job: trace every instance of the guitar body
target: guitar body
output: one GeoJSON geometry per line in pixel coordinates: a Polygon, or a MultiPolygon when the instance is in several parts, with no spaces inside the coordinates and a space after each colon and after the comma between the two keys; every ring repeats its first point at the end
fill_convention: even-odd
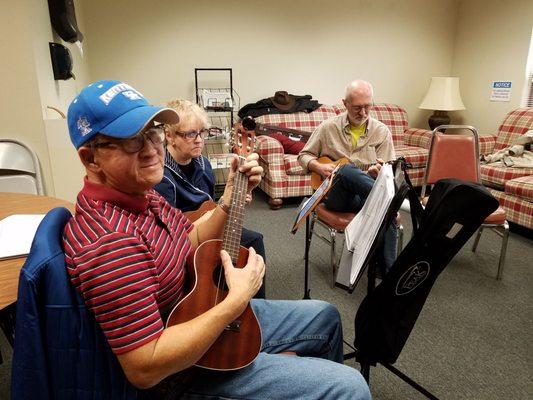
{"type": "MultiPolygon", "coordinates": [[[[227,288],[217,289],[218,277],[222,267],[222,277],[224,274],[219,252],[222,248],[222,240],[208,240],[200,245],[187,261],[188,287],[193,289],[172,309],[167,321],[167,327],[189,321],[206,312],[227,296],[227,288]]],[[[242,368],[250,364],[260,352],[262,341],[260,326],[254,313],[249,304],[244,312],[222,332],[219,337],[195,365],[203,368],[217,370],[233,370],[242,368]]],[[[239,255],[235,266],[240,269],[246,265],[249,250],[241,246],[239,250],[239,255]]]]}
{"type": "Polygon", "coordinates": [[[217,207],[216,203],[210,200],[206,200],[208,201],[203,202],[200,207],[196,210],[184,212],[183,214],[192,222],[196,221],[199,218],[204,214],[209,211],[212,210],[217,207]]]}
{"type": "MultiPolygon", "coordinates": [[[[344,157],[336,161],[331,160],[329,157],[324,156],[319,158],[318,157],[317,161],[322,164],[326,164],[343,165],[349,163],[350,161],[348,158],[344,157]]],[[[321,185],[324,180],[324,178],[319,174],[313,171],[311,173],[311,186],[313,190],[315,190],[321,185]]]]}

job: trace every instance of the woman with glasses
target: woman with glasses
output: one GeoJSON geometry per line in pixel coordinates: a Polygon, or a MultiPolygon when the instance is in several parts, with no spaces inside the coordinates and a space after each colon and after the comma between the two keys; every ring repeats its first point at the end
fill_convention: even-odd
{"type": "MultiPolygon", "coordinates": [[[[186,100],[175,100],[168,102],[167,106],[177,111],[180,119],[178,124],[165,126],[166,146],[164,176],[162,180],[155,188],[170,204],[184,212],[197,210],[205,201],[214,201],[215,176],[209,160],[201,154],[204,146],[204,139],[209,136],[209,124],[206,112],[196,104],[186,100]]],[[[252,247],[265,259],[265,251],[262,234],[243,227],[241,239],[241,245],[247,248],[252,247]]],[[[265,298],[265,289],[263,285],[255,297],[260,298],[265,298]]]]}

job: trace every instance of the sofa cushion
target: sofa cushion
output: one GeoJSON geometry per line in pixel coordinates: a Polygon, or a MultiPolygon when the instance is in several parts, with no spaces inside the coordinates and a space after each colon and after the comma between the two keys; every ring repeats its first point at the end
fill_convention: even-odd
{"type": "Polygon", "coordinates": [[[429,149],[430,147],[432,135],[432,131],[424,129],[412,128],[408,128],[404,133],[403,144],[407,146],[424,148],[425,149],[429,149]]]}
{"type": "Polygon", "coordinates": [[[479,140],[479,153],[480,155],[484,155],[492,153],[495,145],[496,139],[497,138],[491,135],[485,134],[481,135],[481,134],[478,136],[479,140]]]}
{"type": "Polygon", "coordinates": [[[505,185],[505,193],[511,195],[521,198],[528,201],[533,202],[533,175],[529,175],[531,176],[527,176],[510,180],[505,185]]]}
{"type": "Polygon", "coordinates": [[[533,202],[526,201],[513,195],[508,194],[496,189],[489,189],[492,195],[497,198],[500,204],[506,210],[506,218],[507,220],[530,229],[533,229],[533,202]]]}
{"type": "Polygon", "coordinates": [[[393,141],[395,146],[403,144],[404,131],[408,128],[408,119],[406,111],[397,105],[391,104],[375,104],[371,111],[371,115],[389,127],[392,133],[393,141]]]}
{"type": "Polygon", "coordinates": [[[305,142],[298,140],[294,140],[283,134],[278,132],[274,132],[269,135],[279,141],[283,147],[285,155],[286,154],[298,155],[305,145],[305,142]]]}
{"type": "Polygon", "coordinates": [[[272,125],[312,132],[323,121],[336,115],[336,114],[332,106],[323,105],[311,113],[300,112],[283,114],[270,114],[261,116],[255,119],[256,122],[269,125],[272,125]]]}
{"type": "Polygon", "coordinates": [[[516,138],[522,135],[533,127],[533,108],[519,108],[514,110],[508,114],[499,129],[494,150],[497,151],[509,146],[516,138]]]}
{"type": "Polygon", "coordinates": [[[287,176],[288,175],[304,175],[304,171],[297,159],[297,155],[285,154],[284,159],[284,163],[287,176]]]}
{"type": "Polygon", "coordinates": [[[401,144],[397,145],[395,144],[396,157],[403,156],[408,163],[412,164],[413,168],[424,167],[426,166],[428,155],[428,150],[418,147],[406,146],[401,144]]]}
{"type": "Polygon", "coordinates": [[[492,187],[503,189],[507,181],[525,176],[533,175],[533,168],[514,168],[498,166],[488,165],[481,165],[480,168],[481,176],[483,184],[492,187]]]}

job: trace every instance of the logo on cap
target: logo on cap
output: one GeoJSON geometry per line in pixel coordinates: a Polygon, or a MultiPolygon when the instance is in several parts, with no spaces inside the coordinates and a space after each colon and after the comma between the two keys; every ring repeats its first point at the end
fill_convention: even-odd
{"type": "Polygon", "coordinates": [[[99,98],[106,106],[110,103],[117,94],[121,93],[125,96],[132,100],[139,100],[143,98],[141,94],[128,84],[120,83],[113,86],[101,95],[100,94],[99,98]]]}
{"type": "Polygon", "coordinates": [[[79,118],[77,122],[77,126],[78,130],[82,136],[85,136],[91,132],[92,132],[92,127],[91,129],[90,124],[86,117],[83,116],[79,118]]]}

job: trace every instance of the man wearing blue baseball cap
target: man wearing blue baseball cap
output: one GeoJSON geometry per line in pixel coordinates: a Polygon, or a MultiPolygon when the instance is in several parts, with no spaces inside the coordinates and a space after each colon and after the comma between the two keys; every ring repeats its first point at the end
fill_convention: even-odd
{"type": "MultiPolygon", "coordinates": [[[[140,389],[155,388],[159,394],[169,381],[179,385],[186,397],[202,395],[230,398],[279,399],[284,398],[329,399],[370,399],[368,387],[357,370],[342,365],[342,330],[338,312],[333,306],[321,301],[266,301],[252,298],[261,285],[264,274],[264,260],[250,247],[247,265],[235,269],[228,254],[222,250],[221,256],[228,292],[227,296],[210,310],[187,322],[165,327],[164,320],[172,308],[185,296],[186,258],[193,249],[205,241],[222,237],[237,164],[233,166],[220,205],[193,224],[178,210],[170,205],[152,189],[162,179],[164,164],[164,130],[157,124],[176,124],[179,119],[174,110],[150,106],[139,91],[120,81],[99,81],[82,90],[69,107],[68,122],[71,139],[87,172],[83,188],[78,196],[75,215],[64,229],[64,244],[67,267],[72,282],[95,317],[129,381],[140,389]],[[262,329],[262,350],[255,360],[244,368],[228,373],[207,370],[191,375],[186,385],[182,384],[178,373],[194,365],[211,346],[220,334],[240,315],[250,303],[262,329]],[[289,357],[281,352],[293,352],[305,357],[289,357]]],[[[251,154],[238,169],[248,177],[248,191],[260,183],[262,170],[257,161],[257,154],[251,154]]]]}

